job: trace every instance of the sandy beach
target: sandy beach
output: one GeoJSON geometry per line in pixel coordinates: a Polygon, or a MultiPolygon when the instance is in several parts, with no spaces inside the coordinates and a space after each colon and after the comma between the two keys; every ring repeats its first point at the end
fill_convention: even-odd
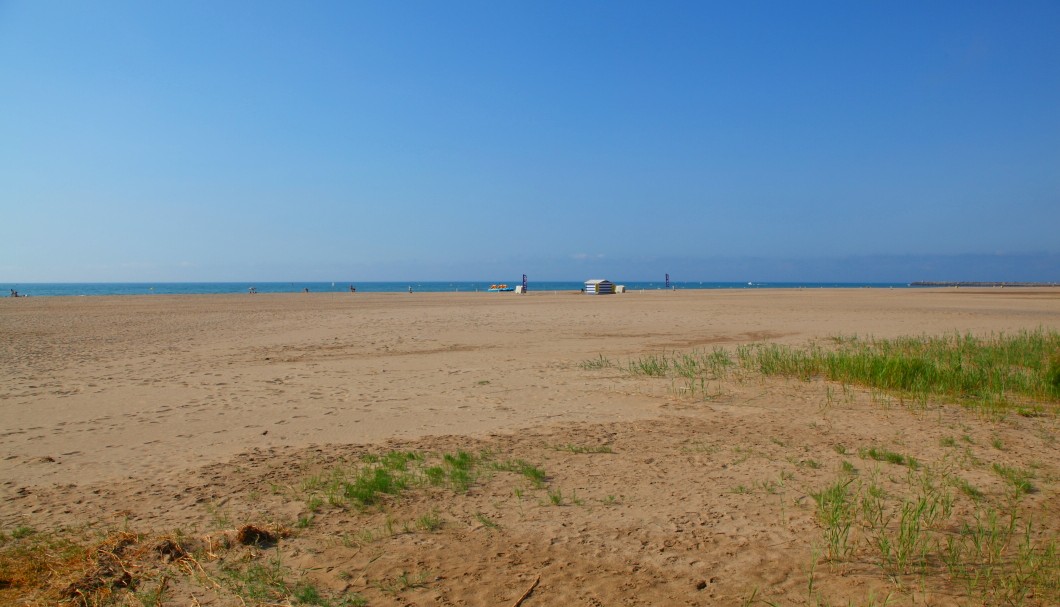
{"type": "MultiPolygon", "coordinates": [[[[575,293],[377,294],[290,294],[0,299],[0,521],[4,529],[130,529],[200,538],[252,523],[280,525],[291,532],[269,548],[239,552],[241,560],[280,558],[288,579],[309,582],[335,605],[349,595],[372,605],[514,605],[550,605],[742,605],[753,599],[778,604],[899,604],[978,605],[961,586],[886,575],[870,558],[823,560],[822,528],[811,495],[834,480],[845,462],[885,483],[901,483],[906,473],[856,455],[859,448],[887,447],[931,466],[947,467],[990,497],[1006,491],[992,464],[1034,468],[1037,490],[1021,500],[1019,510],[1048,539],[1060,529],[1060,452],[1056,414],[988,418],[948,403],[917,409],[866,389],[749,375],[720,378],[700,396],[686,396],[669,380],[631,375],[624,367],[639,356],[768,342],[800,346],[844,336],[987,335],[1041,329],[1060,330],[1060,289],[915,289],[651,291],[592,297],[575,293]],[[396,450],[436,456],[465,450],[485,462],[529,462],[548,475],[545,485],[534,485],[499,464],[479,474],[465,492],[420,486],[368,509],[315,503],[312,478],[396,450]]],[[[171,576],[158,605],[238,605],[251,602],[214,574],[171,576]]],[[[1023,604],[1045,604],[1032,595],[1023,604]]]]}

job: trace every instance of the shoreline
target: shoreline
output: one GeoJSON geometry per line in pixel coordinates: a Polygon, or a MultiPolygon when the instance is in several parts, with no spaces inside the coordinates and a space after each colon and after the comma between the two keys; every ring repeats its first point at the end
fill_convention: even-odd
{"type": "MultiPolygon", "coordinates": [[[[105,295],[232,294],[247,294],[252,287],[258,293],[305,293],[307,287],[311,293],[346,293],[351,295],[357,293],[407,293],[410,286],[415,292],[477,293],[488,292],[489,286],[498,281],[426,281],[426,282],[186,282],[186,283],[0,283],[0,293],[4,290],[17,291],[23,296],[105,296],[105,295]],[[349,292],[350,286],[356,287],[356,293],[349,292]]],[[[627,291],[668,291],[668,290],[754,290],[772,287],[774,289],[799,289],[813,288],[877,288],[906,289],[911,288],[908,283],[750,282],[675,281],[667,288],[662,281],[611,281],[617,285],[626,287],[627,291]]],[[[528,292],[581,292],[586,283],[581,281],[534,281],[529,284],[528,292]]]]}
{"type": "Polygon", "coordinates": [[[925,287],[995,287],[999,288],[1012,287],[1042,288],[1043,287],[1060,287],[1060,283],[1054,282],[983,282],[969,281],[947,282],[923,281],[910,282],[910,287],[920,288],[925,287]]]}
{"type": "MultiPolygon", "coordinates": [[[[403,290],[381,291],[358,291],[354,293],[342,290],[328,291],[261,291],[251,294],[244,292],[172,292],[117,294],[78,294],[44,295],[22,294],[18,297],[0,297],[0,302],[12,299],[23,301],[27,299],[46,300],[79,299],[144,299],[208,297],[213,298],[236,298],[289,296],[308,297],[333,296],[347,298],[360,298],[380,296],[401,296],[407,298],[430,296],[467,296],[488,295],[502,299],[535,296],[586,295],[584,291],[572,289],[532,290],[523,293],[507,292],[492,292],[484,290],[428,290],[409,292],[403,290]]],[[[630,289],[609,295],[620,298],[624,295],[663,294],[685,294],[789,292],[812,291],[816,292],[889,291],[950,292],[956,288],[989,292],[998,290],[1039,292],[1053,290],[1060,292],[1060,283],[912,283],[906,286],[873,286],[869,285],[847,286],[779,286],[679,288],[675,289],[656,288],[630,289]]]]}

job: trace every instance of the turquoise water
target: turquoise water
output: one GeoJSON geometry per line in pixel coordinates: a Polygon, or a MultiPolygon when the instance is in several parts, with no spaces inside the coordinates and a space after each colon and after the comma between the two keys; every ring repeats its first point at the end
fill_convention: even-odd
{"type": "MultiPolygon", "coordinates": [[[[0,296],[6,296],[12,288],[22,295],[35,296],[97,296],[130,295],[217,294],[246,293],[252,286],[260,293],[287,293],[302,292],[308,288],[310,292],[348,292],[351,283],[359,293],[407,292],[410,286],[414,292],[486,292],[490,285],[500,281],[373,282],[198,282],[176,283],[0,283],[0,296]]],[[[784,282],[671,282],[677,290],[696,289],[824,288],[909,288],[908,283],[852,283],[784,282]]],[[[530,281],[527,288],[531,291],[578,291],[585,285],[578,281],[530,281]]],[[[657,290],[666,288],[663,282],[614,281],[632,290],[657,290]]],[[[513,280],[506,283],[511,286],[520,285],[521,281],[513,280]]]]}

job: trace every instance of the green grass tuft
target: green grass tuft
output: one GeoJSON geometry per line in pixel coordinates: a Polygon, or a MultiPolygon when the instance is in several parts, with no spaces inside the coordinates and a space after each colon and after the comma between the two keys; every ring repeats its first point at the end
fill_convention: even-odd
{"type": "Polygon", "coordinates": [[[547,479],[545,472],[541,469],[521,459],[515,459],[502,462],[495,462],[492,467],[497,470],[514,472],[527,478],[535,488],[539,488],[543,487],[547,479]]]}
{"type": "Polygon", "coordinates": [[[612,362],[601,354],[599,354],[597,358],[584,361],[580,364],[581,368],[588,370],[595,370],[609,368],[614,366],[612,362]]]}
{"type": "Polygon", "coordinates": [[[1049,387],[1054,395],[1060,394],[1060,352],[1056,352],[1050,357],[1048,367],[1045,376],[1045,382],[1049,387]]]}
{"type": "Polygon", "coordinates": [[[1013,488],[1017,495],[1033,493],[1036,489],[1031,480],[1034,476],[1032,472],[1014,467],[1010,467],[995,463],[992,467],[995,472],[1009,483],[1013,488]]]}
{"type": "Polygon", "coordinates": [[[381,494],[395,495],[408,486],[408,480],[402,476],[397,475],[391,470],[384,468],[375,468],[357,476],[353,481],[345,484],[343,493],[349,499],[362,506],[368,506],[377,503],[381,494]]]}
{"type": "Polygon", "coordinates": [[[920,462],[912,457],[907,456],[885,449],[872,448],[859,450],[859,455],[864,458],[887,462],[896,465],[907,466],[911,469],[916,470],[920,468],[920,462]]]}

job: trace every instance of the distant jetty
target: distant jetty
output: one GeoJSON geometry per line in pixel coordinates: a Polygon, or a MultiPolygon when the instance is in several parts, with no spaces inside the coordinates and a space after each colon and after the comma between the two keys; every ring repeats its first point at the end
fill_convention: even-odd
{"type": "Polygon", "coordinates": [[[919,281],[910,283],[910,287],[1060,287],[1060,283],[1052,282],[946,282],[919,281]]]}

